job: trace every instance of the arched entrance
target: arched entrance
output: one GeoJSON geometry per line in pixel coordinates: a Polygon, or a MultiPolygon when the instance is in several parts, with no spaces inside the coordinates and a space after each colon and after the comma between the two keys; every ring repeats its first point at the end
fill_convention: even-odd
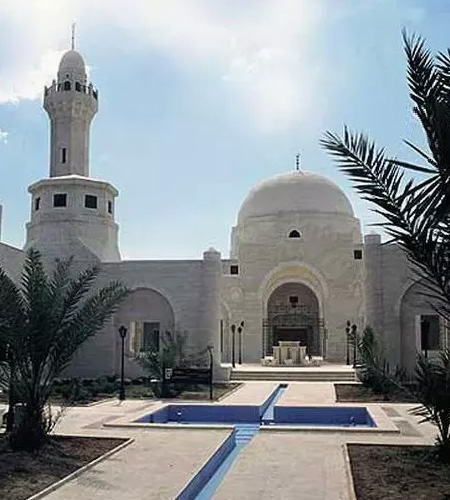
{"type": "Polygon", "coordinates": [[[307,285],[300,283],[285,283],[274,290],[268,299],[267,308],[267,316],[263,321],[263,357],[272,355],[274,346],[278,345],[280,341],[295,341],[306,347],[306,354],[316,356],[325,356],[324,322],[320,315],[319,301],[316,295],[307,285]]]}

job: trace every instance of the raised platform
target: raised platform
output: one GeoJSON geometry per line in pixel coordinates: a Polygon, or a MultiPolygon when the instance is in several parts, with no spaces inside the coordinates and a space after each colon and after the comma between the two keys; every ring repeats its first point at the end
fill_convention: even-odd
{"type": "Polygon", "coordinates": [[[325,364],[319,367],[267,367],[256,364],[243,364],[231,369],[231,380],[236,381],[254,380],[265,381],[296,381],[327,382],[356,382],[356,377],[355,371],[351,366],[343,365],[325,364]]]}

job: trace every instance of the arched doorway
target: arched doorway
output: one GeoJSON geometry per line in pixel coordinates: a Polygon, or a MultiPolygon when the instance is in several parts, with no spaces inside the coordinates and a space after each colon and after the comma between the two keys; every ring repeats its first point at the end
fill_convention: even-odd
{"type": "Polygon", "coordinates": [[[127,351],[130,357],[134,357],[149,351],[159,351],[161,346],[162,336],[167,331],[173,331],[175,323],[174,311],[168,299],[159,292],[150,288],[140,288],[134,290],[124,301],[121,305],[115,316],[116,326],[124,325],[128,328],[127,343],[127,351]]]}
{"type": "Polygon", "coordinates": [[[274,346],[278,345],[280,341],[295,341],[306,347],[307,355],[325,356],[324,322],[320,315],[319,301],[316,295],[307,285],[300,283],[285,283],[274,290],[267,301],[267,315],[263,322],[263,357],[272,355],[274,346]]]}
{"type": "Polygon", "coordinates": [[[401,334],[398,340],[392,338],[390,345],[391,357],[401,364],[405,368],[410,371],[414,371],[416,364],[418,352],[428,357],[434,357],[438,356],[441,349],[447,347],[449,343],[449,337],[446,321],[436,313],[432,306],[428,295],[429,291],[422,283],[416,281],[405,293],[402,298],[400,306],[401,334]]]}

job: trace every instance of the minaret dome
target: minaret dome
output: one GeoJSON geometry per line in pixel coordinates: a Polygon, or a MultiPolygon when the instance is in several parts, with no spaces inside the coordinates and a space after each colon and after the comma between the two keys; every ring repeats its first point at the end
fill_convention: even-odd
{"type": "Polygon", "coordinates": [[[84,61],[80,53],[75,50],[68,50],[63,56],[61,60],[59,65],[58,76],[58,82],[63,83],[67,79],[74,81],[78,81],[83,84],[86,84],[87,78],[86,69],[84,61]]]}

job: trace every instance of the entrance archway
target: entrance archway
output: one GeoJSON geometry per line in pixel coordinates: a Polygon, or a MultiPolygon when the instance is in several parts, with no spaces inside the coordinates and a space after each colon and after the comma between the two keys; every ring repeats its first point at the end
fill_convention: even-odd
{"type": "Polygon", "coordinates": [[[279,341],[295,341],[306,347],[307,355],[325,356],[324,322],[320,315],[319,301],[316,295],[307,285],[300,283],[285,283],[276,288],[269,297],[267,305],[267,316],[263,322],[263,357],[273,355],[273,347],[278,345],[279,341]]]}

